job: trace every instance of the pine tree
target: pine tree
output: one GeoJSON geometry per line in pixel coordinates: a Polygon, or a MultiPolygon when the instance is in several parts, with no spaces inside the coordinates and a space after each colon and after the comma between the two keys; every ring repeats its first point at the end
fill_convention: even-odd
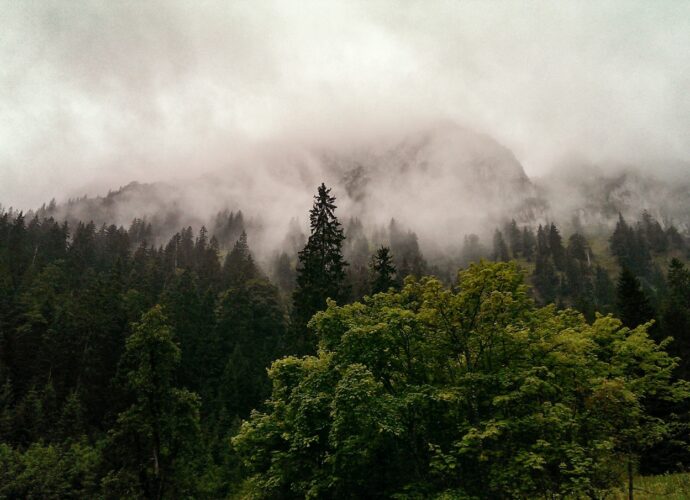
{"type": "Polygon", "coordinates": [[[253,259],[248,245],[246,232],[242,231],[241,235],[234,245],[233,249],[227,254],[223,267],[223,275],[226,286],[236,286],[249,280],[258,277],[258,270],[253,259]]]}
{"type": "Polygon", "coordinates": [[[536,258],[538,263],[540,258],[544,258],[549,256],[549,246],[546,231],[540,223],[537,230],[536,243],[536,258]]]}
{"type": "Polygon", "coordinates": [[[594,290],[595,306],[598,311],[604,313],[609,313],[614,302],[615,298],[615,294],[614,285],[606,270],[598,264],[595,269],[594,282],[594,290]]]}
{"type": "Polygon", "coordinates": [[[668,273],[668,293],[661,308],[661,337],[671,337],[675,339],[669,347],[670,353],[680,357],[680,363],[677,371],[679,378],[686,379],[690,374],[690,271],[678,259],[672,259],[668,273]]]}
{"type": "Polygon", "coordinates": [[[175,373],[180,361],[180,350],[173,338],[173,334],[160,306],[156,306],[142,316],[141,322],[134,325],[133,332],[126,342],[126,350],[122,360],[121,372],[132,401],[132,405],[118,416],[116,425],[110,434],[108,458],[117,464],[118,473],[109,479],[110,483],[130,483],[133,478],[137,478],[145,498],[184,497],[195,496],[197,478],[195,469],[199,463],[199,399],[197,395],[184,389],[176,388],[174,384],[175,373]]]}
{"type": "Polygon", "coordinates": [[[524,250],[522,234],[520,230],[517,225],[516,221],[513,218],[510,223],[506,225],[505,230],[513,258],[516,258],[522,255],[524,250]]]}
{"type": "Polygon", "coordinates": [[[506,262],[510,260],[509,251],[502,234],[500,230],[496,229],[494,234],[493,243],[493,252],[492,256],[493,260],[498,261],[506,262]]]}
{"type": "Polygon", "coordinates": [[[565,250],[562,243],[562,238],[557,227],[552,223],[549,228],[548,233],[548,243],[550,252],[552,256],[555,267],[562,272],[565,268],[565,250]]]}
{"type": "Polygon", "coordinates": [[[276,284],[281,293],[287,296],[291,296],[295,287],[296,273],[289,256],[286,252],[282,252],[273,259],[271,270],[271,281],[276,284]]]}
{"type": "Polygon", "coordinates": [[[524,226],[522,234],[522,250],[524,258],[529,262],[531,262],[534,256],[536,244],[536,238],[532,229],[524,226]]]}
{"type": "Polygon", "coordinates": [[[371,290],[373,294],[382,292],[386,292],[391,288],[396,286],[396,269],[393,263],[393,259],[389,248],[382,246],[375,254],[372,259],[371,266],[372,277],[371,290]]]}
{"type": "Polygon", "coordinates": [[[619,218],[614,231],[609,241],[611,253],[618,258],[620,264],[628,266],[630,264],[627,260],[628,251],[631,240],[631,230],[621,213],[619,213],[619,218]]]}
{"type": "Polygon", "coordinates": [[[310,212],[310,223],[311,233],[303,250],[298,253],[297,286],[293,294],[292,330],[297,349],[303,352],[313,351],[315,346],[307,330],[307,323],[316,312],[325,308],[327,298],[342,302],[350,295],[345,284],[345,268],[348,264],[343,260],[342,249],[344,237],[342,228],[335,215],[335,198],[329,194],[331,190],[322,183],[314,200],[313,207],[310,212]]]}
{"type": "Polygon", "coordinates": [[[663,229],[658,221],[645,209],[642,214],[640,225],[648,243],[652,250],[658,253],[662,253],[668,251],[668,238],[666,233],[663,229]]]}
{"type": "Polygon", "coordinates": [[[654,311],[651,306],[647,297],[641,288],[640,282],[628,268],[624,267],[619,277],[616,290],[616,306],[618,315],[624,325],[630,328],[634,328],[641,324],[645,323],[654,318],[654,311]]]}
{"type": "Polygon", "coordinates": [[[486,255],[486,250],[481,243],[478,235],[474,234],[464,235],[463,246],[461,252],[461,260],[463,267],[467,266],[472,262],[478,263],[482,257],[486,255]]]}

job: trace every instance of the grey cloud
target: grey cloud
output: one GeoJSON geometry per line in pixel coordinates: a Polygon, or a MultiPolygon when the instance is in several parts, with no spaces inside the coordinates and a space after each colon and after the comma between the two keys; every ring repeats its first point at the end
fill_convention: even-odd
{"type": "MultiPolygon", "coordinates": [[[[684,2],[317,2],[184,2],[180,1],[120,2],[5,1],[2,6],[0,46],[0,203],[28,208],[50,199],[104,191],[133,180],[148,181],[194,178],[208,172],[223,176],[232,184],[243,178],[258,184],[252,151],[273,149],[275,162],[261,172],[273,173],[285,145],[331,148],[404,134],[447,118],[492,136],[512,150],[530,175],[542,175],[574,156],[601,166],[631,164],[667,175],[687,175],[690,148],[690,4],[684,2]]],[[[302,180],[313,182],[324,173],[312,165],[302,180]]],[[[266,185],[281,187],[267,176],[266,185]]],[[[296,176],[293,170],[278,175],[296,176]]]]}

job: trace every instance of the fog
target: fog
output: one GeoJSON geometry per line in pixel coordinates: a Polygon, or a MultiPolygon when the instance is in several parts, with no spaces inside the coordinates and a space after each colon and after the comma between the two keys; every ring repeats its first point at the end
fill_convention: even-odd
{"type": "Polygon", "coordinates": [[[512,185],[524,199],[533,195],[522,177],[552,179],[592,165],[606,174],[630,167],[669,180],[690,178],[690,2],[320,2],[165,2],[4,1],[0,10],[0,193],[1,205],[29,209],[49,200],[104,193],[132,181],[169,183],[190,188],[176,192],[184,208],[203,216],[226,206],[262,216],[265,224],[279,225],[307,211],[317,184],[324,180],[333,185],[344,215],[372,216],[377,224],[395,215],[428,237],[472,226],[471,220],[490,210],[493,200],[503,200],[506,211],[516,205],[507,190],[512,185]],[[348,192],[344,180],[360,164],[368,165],[366,192],[348,192]],[[475,188],[479,183],[494,184],[496,174],[485,170],[486,159],[498,161],[503,183],[489,194],[475,188]]]}

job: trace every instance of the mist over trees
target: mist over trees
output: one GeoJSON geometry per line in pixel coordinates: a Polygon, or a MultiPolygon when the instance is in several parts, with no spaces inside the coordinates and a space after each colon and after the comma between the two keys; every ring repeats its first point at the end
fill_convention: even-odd
{"type": "Polygon", "coordinates": [[[616,485],[630,471],[671,472],[690,463],[687,447],[690,284],[687,235],[642,211],[637,222],[621,217],[608,235],[582,225],[526,224],[507,219],[487,242],[475,234],[465,235],[455,257],[427,259],[415,233],[394,220],[376,231],[340,210],[331,189],[321,183],[313,200],[308,236],[293,224],[265,268],[254,256],[251,226],[241,212],[222,212],[206,225],[184,227],[158,246],[150,244],[162,235],[152,222],[136,217],[128,227],[63,222],[42,212],[31,214],[4,210],[0,216],[0,472],[0,494],[9,497],[86,496],[246,498],[420,495],[528,496],[597,493],[616,485]],[[455,277],[446,269],[462,261],[455,277]]]}
{"type": "Polygon", "coordinates": [[[0,9],[0,499],[396,499],[481,500],[690,496],[690,98],[690,2],[589,2],[326,0],[235,2],[223,1],[151,0],[144,2],[5,1],[0,9]]]}

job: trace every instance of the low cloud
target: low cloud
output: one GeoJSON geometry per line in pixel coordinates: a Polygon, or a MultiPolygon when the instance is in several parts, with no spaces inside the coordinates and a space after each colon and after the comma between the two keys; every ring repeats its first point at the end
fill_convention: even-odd
{"type": "Polygon", "coordinates": [[[689,172],[690,145],[690,4],[679,2],[528,2],[207,2],[93,2],[29,1],[5,3],[0,16],[0,117],[0,203],[27,209],[53,198],[100,193],[132,181],[177,181],[213,174],[232,187],[241,182],[264,186],[277,202],[308,206],[310,200],[290,201],[294,193],[282,183],[312,184],[326,174],[312,159],[280,165],[284,151],[320,150],[390,140],[448,120],[489,135],[510,149],[531,177],[571,165],[573,156],[605,170],[631,164],[646,172],[679,177],[689,172]],[[264,172],[278,173],[278,177],[255,177],[264,172]]]}

